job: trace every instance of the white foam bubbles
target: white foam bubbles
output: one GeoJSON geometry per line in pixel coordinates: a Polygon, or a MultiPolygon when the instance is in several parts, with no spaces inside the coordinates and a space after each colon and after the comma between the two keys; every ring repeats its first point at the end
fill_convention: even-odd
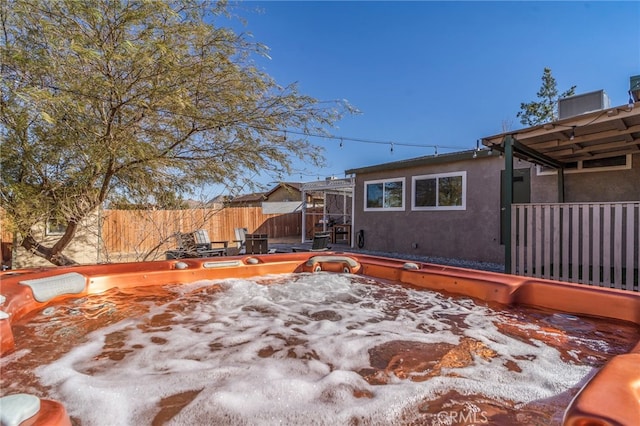
{"type": "Polygon", "coordinates": [[[379,424],[396,424],[409,406],[454,388],[462,394],[481,394],[519,404],[555,396],[584,379],[591,368],[563,362],[557,350],[537,340],[527,341],[503,334],[496,323],[500,319],[492,310],[467,298],[455,299],[436,293],[378,284],[357,276],[319,273],[204,282],[172,287],[178,296],[177,301],[154,307],[145,315],[117,323],[90,334],[86,342],[56,361],[37,370],[43,384],[52,387],[52,397],[62,400],[70,413],[85,425],[147,424],[162,411],[162,400],[193,391],[175,416],[166,420],[171,424],[346,424],[354,420],[379,424]],[[443,368],[444,373],[418,383],[388,372],[386,385],[366,381],[361,371],[372,366],[372,349],[396,340],[433,344],[458,345],[464,337],[483,343],[496,353],[492,358],[472,354],[473,360],[465,366],[443,368]]]}

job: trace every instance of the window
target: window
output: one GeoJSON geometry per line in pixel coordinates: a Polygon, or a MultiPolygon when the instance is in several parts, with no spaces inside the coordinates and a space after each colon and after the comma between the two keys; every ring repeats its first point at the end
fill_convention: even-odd
{"type": "MultiPolygon", "coordinates": [[[[625,170],[632,168],[632,154],[623,155],[605,158],[583,160],[566,164],[565,167],[565,173],[595,172],[600,171],[625,170]]],[[[558,173],[556,169],[546,167],[538,165],[537,168],[537,175],[550,175],[558,173]]]]}
{"type": "Polygon", "coordinates": [[[417,176],[413,176],[412,195],[412,210],[466,210],[466,172],[459,172],[417,176]]]}
{"type": "Polygon", "coordinates": [[[405,178],[393,179],[373,181],[369,181],[365,182],[365,202],[364,211],[374,211],[383,210],[387,211],[398,210],[404,210],[404,186],[405,178]]]}
{"type": "Polygon", "coordinates": [[[60,221],[55,219],[49,219],[46,224],[46,235],[63,235],[67,227],[67,225],[64,221],[60,221]]]}
{"type": "Polygon", "coordinates": [[[582,161],[582,169],[603,168],[626,168],[627,162],[631,163],[631,155],[626,156],[620,156],[598,159],[590,159],[582,161]]]}

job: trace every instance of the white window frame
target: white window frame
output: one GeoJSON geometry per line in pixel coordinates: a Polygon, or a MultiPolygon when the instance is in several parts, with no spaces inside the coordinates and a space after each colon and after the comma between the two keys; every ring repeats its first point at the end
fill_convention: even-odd
{"type": "MultiPolygon", "coordinates": [[[[564,174],[582,173],[597,172],[610,171],[627,170],[632,168],[632,154],[624,154],[626,158],[626,161],[624,165],[614,166],[607,166],[597,167],[583,168],[583,160],[577,161],[577,168],[571,169],[565,169],[564,174]]],[[[556,175],[558,171],[557,169],[550,170],[546,169],[539,165],[536,165],[536,173],[538,176],[549,175],[556,175]]]]}
{"type": "Polygon", "coordinates": [[[393,178],[376,180],[364,181],[364,211],[404,211],[405,209],[406,180],[406,178],[403,177],[399,178],[393,178]],[[383,184],[383,198],[384,196],[384,184],[393,182],[395,183],[400,182],[402,185],[402,203],[400,207],[384,207],[384,198],[383,201],[383,207],[368,207],[367,204],[367,191],[368,185],[373,184],[383,184]]]}
{"type": "Polygon", "coordinates": [[[467,175],[467,171],[454,172],[414,176],[412,178],[411,207],[413,211],[437,211],[466,210],[467,175]],[[462,177],[462,204],[459,206],[416,206],[416,181],[423,180],[436,179],[437,185],[439,178],[448,177],[453,177],[458,176],[462,177]]]}

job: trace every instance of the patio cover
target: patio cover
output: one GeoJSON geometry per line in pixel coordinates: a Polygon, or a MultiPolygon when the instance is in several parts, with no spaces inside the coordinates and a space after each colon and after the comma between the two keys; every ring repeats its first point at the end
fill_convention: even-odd
{"type": "Polygon", "coordinates": [[[503,198],[505,202],[505,213],[503,226],[507,229],[505,244],[505,271],[511,271],[511,206],[513,198],[513,158],[515,157],[545,166],[558,169],[558,185],[559,203],[564,202],[564,169],[567,164],[582,160],[592,160],[636,153],[640,153],[640,102],[632,104],[595,111],[536,126],[483,138],[482,145],[505,153],[505,179],[507,183],[503,189],[503,198]]]}
{"type": "Polygon", "coordinates": [[[482,139],[483,145],[501,151],[505,150],[505,140],[507,136],[511,136],[513,143],[513,156],[550,167],[561,168],[568,163],[584,160],[590,160],[640,152],[640,103],[636,103],[635,108],[631,108],[627,105],[591,112],[568,118],[524,129],[488,137],[482,139]]]}

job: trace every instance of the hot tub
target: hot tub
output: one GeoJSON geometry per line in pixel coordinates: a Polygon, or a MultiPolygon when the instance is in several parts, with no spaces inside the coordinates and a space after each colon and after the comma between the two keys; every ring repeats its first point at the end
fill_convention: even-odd
{"type": "Polygon", "coordinates": [[[370,256],[329,252],[178,260],[8,272],[0,277],[2,378],[0,410],[30,424],[122,424],[221,423],[302,424],[312,420],[317,424],[492,424],[638,425],[640,416],[640,294],[370,256]]]}

